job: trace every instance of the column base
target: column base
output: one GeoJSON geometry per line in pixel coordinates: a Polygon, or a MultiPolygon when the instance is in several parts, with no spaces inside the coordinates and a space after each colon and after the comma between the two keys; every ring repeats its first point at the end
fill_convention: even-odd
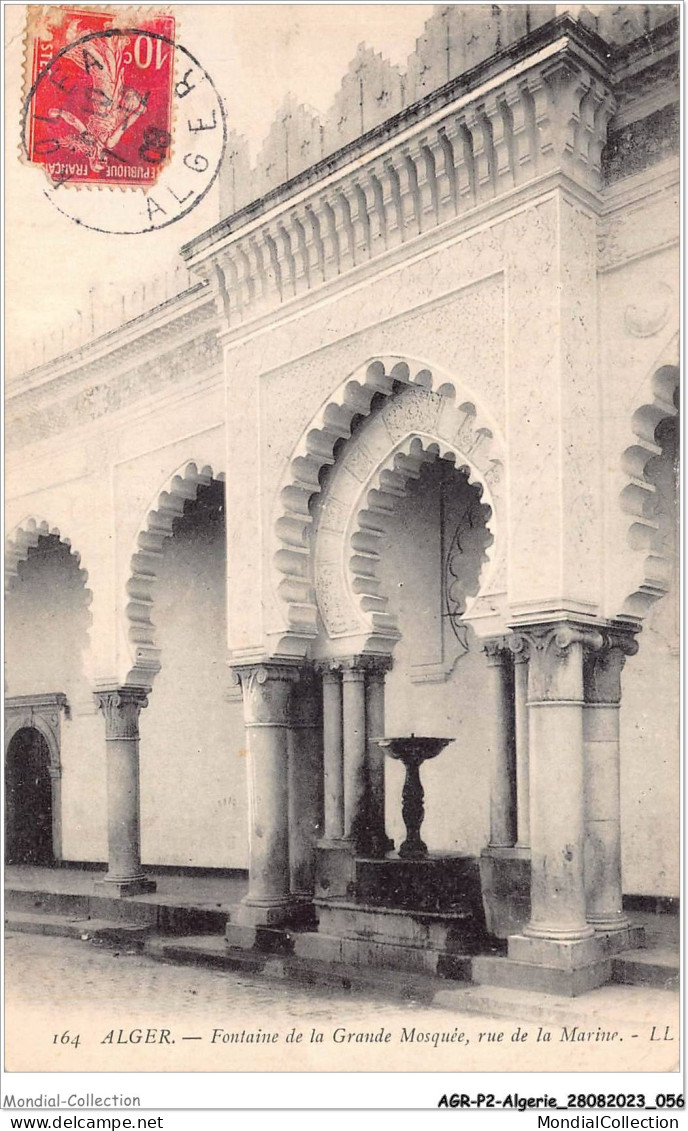
{"type": "Polygon", "coordinates": [[[568,969],[549,967],[514,961],[509,958],[477,957],[472,961],[472,980],[476,983],[574,998],[606,984],[611,980],[612,966],[611,959],[607,958],[585,966],[568,969]]]}
{"type": "Polygon", "coordinates": [[[128,878],[106,877],[101,880],[97,880],[94,885],[96,889],[101,889],[103,894],[120,898],[154,892],[158,889],[156,882],[142,875],[128,878]]]}
{"type": "Polygon", "coordinates": [[[390,852],[394,850],[394,841],[385,834],[381,834],[378,836],[371,836],[366,841],[362,855],[375,859],[382,859],[390,852]]]}
{"type": "Polygon", "coordinates": [[[522,936],[533,940],[552,941],[558,943],[568,943],[581,942],[593,938],[595,933],[594,928],[587,923],[578,928],[561,928],[554,926],[529,923],[523,928],[522,936]]]}
{"type": "Polygon", "coordinates": [[[588,915],[588,921],[596,932],[604,932],[623,931],[628,929],[631,925],[629,920],[625,913],[621,911],[616,914],[604,917],[603,916],[597,917],[588,915]]]}
{"type": "Polygon", "coordinates": [[[522,935],[512,935],[508,941],[508,957],[504,959],[486,957],[473,959],[473,981],[507,987],[571,997],[580,995],[611,980],[611,961],[606,952],[603,938],[594,936],[576,940],[559,940],[522,935]]]}
{"type": "Polygon", "coordinates": [[[263,901],[246,897],[236,908],[231,917],[231,922],[239,926],[253,927],[264,926],[277,926],[290,923],[298,919],[303,912],[304,903],[290,898],[272,901],[263,901]]]}
{"type": "Polygon", "coordinates": [[[625,950],[644,946],[644,928],[629,927],[608,932],[595,932],[588,938],[573,940],[534,937],[523,934],[509,936],[507,958],[477,957],[473,960],[472,977],[475,982],[571,997],[580,995],[611,981],[613,955],[625,950]]]}

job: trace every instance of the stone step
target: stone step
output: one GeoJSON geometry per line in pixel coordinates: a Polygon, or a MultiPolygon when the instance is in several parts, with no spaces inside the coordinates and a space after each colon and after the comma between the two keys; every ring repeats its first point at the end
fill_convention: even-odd
{"type": "Polygon", "coordinates": [[[155,935],[147,940],[145,951],[150,958],[187,965],[201,965],[212,968],[226,970],[242,970],[249,973],[266,973],[265,967],[271,960],[271,956],[259,951],[230,948],[223,936],[213,935],[189,936],[181,938],[155,935]]]}
{"type": "Polygon", "coordinates": [[[63,915],[9,911],[6,915],[5,922],[6,932],[27,933],[72,938],[84,941],[105,943],[124,946],[134,949],[141,949],[149,932],[149,928],[144,925],[127,924],[101,919],[93,919],[85,917],[71,917],[63,915]]]}
{"type": "Polygon", "coordinates": [[[65,892],[50,892],[14,887],[5,887],[5,910],[44,916],[53,915],[87,919],[100,919],[149,927],[162,933],[179,934],[224,933],[228,915],[228,906],[200,903],[191,906],[186,900],[183,904],[178,897],[154,894],[123,898],[98,893],[80,894],[65,892]]]}
{"type": "Polygon", "coordinates": [[[662,990],[679,990],[680,966],[678,952],[667,947],[639,950],[630,950],[622,952],[612,959],[612,981],[618,984],[653,987],[662,990]]]}
{"type": "Polygon", "coordinates": [[[654,988],[609,984],[589,991],[575,998],[558,998],[546,993],[487,985],[471,985],[459,987],[442,987],[432,1000],[435,1006],[460,1012],[537,1022],[545,1026],[562,1026],[569,1030],[574,1026],[581,1026],[590,1031],[599,1026],[606,1031],[621,1027],[637,1028],[638,1035],[646,1037],[653,1024],[662,1033],[666,1025],[673,1026],[678,1037],[679,997],[654,988]]]}
{"type": "Polygon", "coordinates": [[[353,938],[314,932],[294,935],[294,955],[300,957],[380,971],[389,970],[434,976],[461,981],[470,980],[471,972],[471,958],[464,954],[448,953],[441,949],[367,937],[353,938]]]}
{"type": "Polygon", "coordinates": [[[415,971],[386,969],[334,960],[327,943],[339,944],[341,940],[327,940],[322,936],[303,934],[297,939],[316,938],[320,945],[310,952],[308,946],[298,947],[293,954],[280,954],[230,946],[214,935],[176,939],[153,936],[146,941],[145,954],[158,960],[248,973],[271,979],[287,980],[304,985],[324,985],[337,990],[375,992],[387,998],[431,1003],[440,986],[446,984],[439,977],[415,971]]]}
{"type": "Polygon", "coordinates": [[[439,912],[370,906],[357,902],[338,900],[314,900],[321,933],[325,935],[338,937],[344,940],[359,940],[443,952],[449,955],[468,955],[483,951],[488,944],[482,919],[477,920],[469,911],[439,912]]]}

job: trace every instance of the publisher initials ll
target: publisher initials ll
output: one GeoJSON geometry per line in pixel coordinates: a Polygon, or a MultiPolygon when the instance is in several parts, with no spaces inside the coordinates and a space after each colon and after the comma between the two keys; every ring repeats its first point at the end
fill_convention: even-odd
{"type": "Polygon", "coordinates": [[[661,1027],[653,1026],[651,1032],[650,1041],[673,1041],[674,1037],[670,1035],[670,1026],[665,1026],[663,1036],[660,1032],[661,1027]]]}

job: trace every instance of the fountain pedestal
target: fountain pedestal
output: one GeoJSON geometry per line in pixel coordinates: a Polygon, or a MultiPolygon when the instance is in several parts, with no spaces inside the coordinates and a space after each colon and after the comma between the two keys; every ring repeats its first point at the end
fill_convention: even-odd
{"type": "Polygon", "coordinates": [[[381,738],[375,740],[378,746],[383,749],[388,756],[403,763],[406,773],[402,794],[402,816],[408,834],[399,849],[399,857],[403,859],[422,859],[427,856],[428,850],[420,835],[420,830],[424,817],[424,792],[420,777],[420,767],[423,762],[437,756],[454,739],[412,736],[403,738],[381,738]]]}
{"type": "MultiPolygon", "coordinates": [[[[478,859],[468,856],[430,854],[420,835],[425,810],[420,771],[423,762],[438,755],[452,739],[412,737],[372,740],[391,757],[402,762],[406,771],[402,808],[407,837],[397,853],[377,857],[356,851],[351,842],[322,841],[316,848],[315,892],[313,902],[318,922],[318,931],[289,930],[287,938],[261,940],[262,949],[286,948],[302,961],[334,963],[348,979],[351,967],[383,972],[393,970],[411,974],[431,975],[463,981],[470,980],[474,955],[501,953],[505,946],[488,934],[485,921],[478,859]]],[[[239,937],[227,935],[232,945],[242,945],[239,937]]]]}

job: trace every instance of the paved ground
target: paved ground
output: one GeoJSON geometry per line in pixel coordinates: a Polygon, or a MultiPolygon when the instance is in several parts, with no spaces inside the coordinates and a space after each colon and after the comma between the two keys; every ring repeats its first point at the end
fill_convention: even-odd
{"type": "MultiPolygon", "coordinates": [[[[249,1071],[253,1070],[468,1071],[600,1070],[601,1064],[617,1070],[667,1070],[677,1055],[678,1042],[650,1040],[651,1022],[662,1026],[671,1014],[671,996],[656,990],[648,999],[656,1009],[634,1035],[616,1021],[606,1026],[598,1015],[589,1040],[562,1040],[562,1021],[550,1027],[551,1041],[537,1041],[538,1031],[548,1026],[520,1021],[520,1029],[528,1034],[526,1041],[512,1041],[520,1018],[501,1019],[464,1014],[411,1001],[391,1002],[373,994],[346,994],[200,968],[160,964],[145,956],[68,939],[9,933],[5,943],[7,1067],[18,1070],[99,1071],[145,1070],[249,1071]],[[131,1028],[156,1029],[149,1043],[134,1043],[131,1028]],[[80,1036],[79,1047],[59,1043],[63,1032],[80,1036]],[[215,1029],[234,1035],[232,1040],[212,1039],[215,1029]],[[599,1029],[617,1034],[602,1041],[595,1035],[599,1029]],[[368,1034],[365,1041],[349,1040],[349,1034],[368,1034]],[[303,1034],[300,1041],[286,1039],[292,1031],[303,1034]],[[322,1041],[311,1040],[313,1030],[322,1035],[322,1041]],[[160,1044],[160,1029],[170,1030],[160,1044]],[[265,1034],[278,1035],[266,1044],[265,1034]]],[[[612,997],[609,1017],[614,1017],[612,997]]]]}

